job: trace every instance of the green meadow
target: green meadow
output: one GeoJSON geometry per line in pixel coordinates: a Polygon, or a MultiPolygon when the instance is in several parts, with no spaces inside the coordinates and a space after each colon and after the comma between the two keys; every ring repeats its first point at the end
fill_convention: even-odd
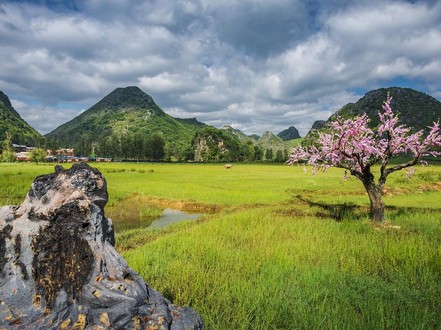
{"type": "MultiPolygon", "coordinates": [[[[107,178],[109,202],[105,209],[106,216],[112,218],[116,226],[116,247],[134,270],[144,277],[147,283],[178,305],[189,305],[202,315],[206,329],[440,329],[441,322],[441,165],[417,166],[413,179],[408,179],[403,171],[392,174],[388,180],[385,193],[387,226],[374,226],[368,219],[369,200],[360,182],[354,178],[344,181],[342,169],[330,169],[327,173],[305,174],[301,166],[250,164],[234,164],[231,170],[224,169],[223,164],[93,163],[107,178]],[[186,221],[161,229],[151,229],[147,226],[167,207],[205,214],[196,221],[186,221]],[[135,219],[146,226],[134,229],[124,229],[124,219],[135,219]]],[[[0,205],[20,205],[36,175],[53,172],[53,164],[0,164],[0,205]]]]}

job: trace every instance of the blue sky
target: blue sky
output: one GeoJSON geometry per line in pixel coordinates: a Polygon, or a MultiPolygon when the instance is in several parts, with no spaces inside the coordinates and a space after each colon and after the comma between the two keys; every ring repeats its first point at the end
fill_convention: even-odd
{"type": "Polygon", "coordinates": [[[392,86],[411,87],[441,99],[441,5],[439,1],[341,0],[306,1],[302,0],[147,0],[129,0],[15,1],[1,0],[0,10],[0,90],[9,96],[15,108],[25,120],[42,133],[47,133],[90,107],[115,88],[136,85],[152,97],[161,108],[172,116],[183,118],[194,117],[203,122],[219,127],[230,125],[248,134],[261,134],[267,130],[277,133],[293,125],[304,135],[316,120],[325,119],[348,102],[354,102],[372,89],[392,86]]]}

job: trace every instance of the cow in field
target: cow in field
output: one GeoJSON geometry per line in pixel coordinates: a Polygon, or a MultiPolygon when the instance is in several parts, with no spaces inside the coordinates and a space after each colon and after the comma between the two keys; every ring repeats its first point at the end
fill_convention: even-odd
{"type": "Polygon", "coordinates": [[[223,166],[227,169],[232,169],[232,164],[226,164],[223,166]]]}

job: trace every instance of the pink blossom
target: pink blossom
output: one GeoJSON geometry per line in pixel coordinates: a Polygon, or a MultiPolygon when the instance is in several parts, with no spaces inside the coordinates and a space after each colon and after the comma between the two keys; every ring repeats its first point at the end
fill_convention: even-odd
{"type": "Polygon", "coordinates": [[[395,171],[414,165],[423,156],[431,155],[436,157],[441,155],[441,151],[437,148],[441,147],[441,132],[439,122],[435,123],[430,129],[429,133],[424,139],[422,130],[412,134],[410,128],[398,124],[399,119],[397,115],[393,113],[391,106],[392,97],[388,96],[383,105],[383,112],[379,111],[380,124],[376,132],[368,127],[370,120],[366,114],[345,120],[339,117],[330,124],[331,132],[319,132],[316,146],[305,148],[301,146],[293,149],[288,164],[304,161],[314,167],[313,174],[320,169],[324,171],[331,166],[344,168],[357,177],[363,180],[363,173],[376,163],[382,164],[380,181],[385,182],[387,175],[395,171]],[[408,163],[387,167],[390,160],[394,157],[410,153],[414,159],[408,163]]]}

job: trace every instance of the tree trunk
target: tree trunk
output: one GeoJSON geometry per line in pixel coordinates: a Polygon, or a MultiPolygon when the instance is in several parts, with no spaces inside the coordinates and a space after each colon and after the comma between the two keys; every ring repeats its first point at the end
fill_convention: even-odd
{"type": "Polygon", "coordinates": [[[370,180],[366,182],[363,182],[366,190],[370,199],[370,217],[372,221],[377,222],[384,222],[385,206],[382,198],[382,194],[381,187],[370,180]]]}

